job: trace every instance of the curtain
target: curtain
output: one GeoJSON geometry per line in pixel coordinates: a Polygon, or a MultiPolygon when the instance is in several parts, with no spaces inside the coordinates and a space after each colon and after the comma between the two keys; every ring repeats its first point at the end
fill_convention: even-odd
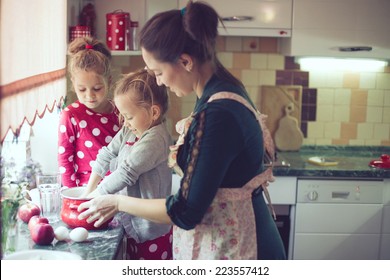
{"type": "Polygon", "coordinates": [[[1,116],[0,139],[2,143],[9,129],[16,134],[25,121],[32,125],[37,117],[41,118],[46,111],[52,111],[56,106],[60,106],[66,94],[66,64],[67,32],[66,28],[67,10],[67,0],[1,0],[0,9],[1,16],[0,37],[1,50],[0,95],[1,116]]]}

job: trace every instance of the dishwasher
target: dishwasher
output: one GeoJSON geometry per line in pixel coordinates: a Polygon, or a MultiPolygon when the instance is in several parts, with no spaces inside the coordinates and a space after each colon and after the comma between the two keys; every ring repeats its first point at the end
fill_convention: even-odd
{"type": "Polygon", "coordinates": [[[304,260],[371,260],[379,259],[383,202],[383,194],[384,184],[383,180],[334,180],[298,179],[297,186],[297,199],[295,215],[295,223],[293,249],[293,259],[304,260]]]}

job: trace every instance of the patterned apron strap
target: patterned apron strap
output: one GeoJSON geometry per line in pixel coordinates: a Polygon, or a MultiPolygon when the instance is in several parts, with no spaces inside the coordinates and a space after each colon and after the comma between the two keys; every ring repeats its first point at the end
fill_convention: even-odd
{"type": "Polygon", "coordinates": [[[249,109],[255,116],[263,132],[263,139],[266,151],[268,151],[269,155],[271,158],[271,166],[267,170],[251,179],[246,185],[250,184],[252,188],[255,187],[261,186],[264,192],[264,194],[273,217],[276,221],[276,214],[273,206],[271,202],[271,198],[269,194],[268,188],[269,182],[273,182],[275,179],[272,173],[272,165],[274,161],[275,149],[273,141],[270,132],[267,127],[265,123],[267,116],[262,114],[257,110],[252,107],[246,99],[239,95],[229,92],[219,92],[210,97],[209,102],[220,99],[230,99],[239,102],[249,109]]]}

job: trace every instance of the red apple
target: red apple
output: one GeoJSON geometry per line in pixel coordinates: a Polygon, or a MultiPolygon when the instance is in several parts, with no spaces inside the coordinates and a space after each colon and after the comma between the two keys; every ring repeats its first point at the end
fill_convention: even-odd
{"type": "Polygon", "coordinates": [[[54,239],[55,236],[53,228],[50,224],[44,223],[37,223],[37,224],[33,226],[30,232],[31,234],[32,239],[36,244],[41,245],[47,245],[51,244],[54,239]]]}
{"type": "Polygon", "coordinates": [[[40,223],[44,223],[49,224],[49,222],[47,218],[46,217],[42,217],[38,215],[34,215],[36,216],[31,217],[28,223],[28,227],[31,233],[32,228],[37,224],[40,223]]]}
{"type": "Polygon", "coordinates": [[[41,212],[39,206],[33,203],[28,203],[21,205],[18,210],[18,216],[23,222],[28,223],[31,217],[36,215],[40,215],[41,212]]]}

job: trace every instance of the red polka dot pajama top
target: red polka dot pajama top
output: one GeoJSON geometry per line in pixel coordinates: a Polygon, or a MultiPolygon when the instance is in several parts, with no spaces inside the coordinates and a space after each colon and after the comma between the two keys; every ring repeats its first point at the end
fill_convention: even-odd
{"type": "Polygon", "coordinates": [[[99,150],[104,146],[108,145],[120,128],[118,116],[119,113],[116,107],[112,113],[97,113],[90,109],[77,101],[68,106],[62,111],[60,119],[58,135],[58,159],[59,169],[62,179],[62,186],[71,187],[81,186],[87,184],[92,168],[91,166],[96,159],[99,150]]]}

